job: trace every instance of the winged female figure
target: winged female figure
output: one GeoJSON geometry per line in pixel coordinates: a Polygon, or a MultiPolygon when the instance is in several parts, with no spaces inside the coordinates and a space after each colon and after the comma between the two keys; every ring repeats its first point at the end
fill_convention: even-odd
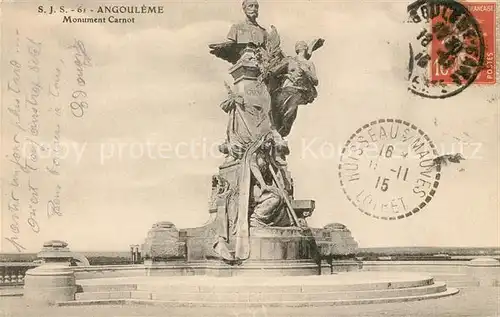
{"type": "Polygon", "coordinates": [[[324,44],[324,39],[319,38],[314,40],[309,45],[303,41],[298,41],[295,46],[296,55],[292,57],[291,56],[283,57],[276,55],[271,59],[263,73],[263,79],[267,84],[271,97],[272,103],[271,107],[272,111],[271,116],[274,127],[283,138],[289,134],[297,114],[298,106],[308,104],[314,101],[317,96],[316,86],[319,85],[314,63],[310,60],[312,53],[324,44]]]}

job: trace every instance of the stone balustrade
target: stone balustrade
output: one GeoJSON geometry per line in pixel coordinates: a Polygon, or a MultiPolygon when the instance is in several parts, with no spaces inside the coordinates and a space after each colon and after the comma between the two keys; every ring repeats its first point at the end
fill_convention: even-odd
{"type": "Polygon", "coordinates": [[[25,274],[27,270],[37,267],[39,264],[31,262],[0,262],[0,287],[15,286],[19,286],[24,285],[25,274]]]}
{"type": "MultiPolygon", "coordinates": [[[[142,276],[146,275],[144,265],[138,264],[140,265],[108,265],[86,266],[73,266],[71,267],[75,273],[77,279],[91,279],[107,277],[119,277],[142,276]]],[[[10,287],[23,286],[26,272],[28,270],[41,265],[33,262],[0,262],[0,288],[5,287],[10,287]]]]}

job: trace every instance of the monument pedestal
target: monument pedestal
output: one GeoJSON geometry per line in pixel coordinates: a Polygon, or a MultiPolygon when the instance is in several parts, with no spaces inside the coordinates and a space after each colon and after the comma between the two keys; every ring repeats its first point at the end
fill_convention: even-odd
{"type": "Polygon", "coordinates": [[[69,261],[68,265],[52,263],[48,263],[33,269],[27,271],[25,278],[24,297],[29,301],[47,304],[54,304],[60,301],[67,301],[74,300],[74,296],[76,292],[75,277],[73,270],[69,266],[69,261]]]}
{"type": "Polygon", "coordinates": [[[293,178],[287,168],[286,155],[290,154],[286,142],[276,129],[272,116],[271,96],[267,84],[259,79],[261,69],[259,59],[262,55],[258,48],[247,47],[241,51],[240,59],[228,70],[234,80],[233,87],[228,87],[228,97],[220,106],[228,115],[229,119],[226,139],[219,149],[227,155],[225,161],[213,177],[209,210],[210,218],[207,224],[201,227],[177,230],[171,222],[156,223],[148,234],[142,252],[147,260],[148,274],[185,275],[196,275],[201,274],[219,276],[250,275],[316,275],[335,272],[339,267],[344,272],[358,266],[352,259],[357,246],[349,231],[342,224],[333,224],[320,229],[310,229],[305,219],[311,215],[315,207],[314,200],[294,200],[293,178]],[[333,263],[336,256],[342,256],[345,265],[335,267],[333,263]]]}
{"type": "Polygon", "coordinates": [[[160,261],[168,259],[170,261],[181,260],[181,261],[186,259],[186,243],[180,241],[179,232],[175,226],[175,225],[167,221],[155,223],[148,233],[144,243],[142,246],[141,254],[149,261],[152,259],[156,261],[160,261]]]}
{"type": "Polygon", "coordinates": [[[206,266],[204,273],[203,275],[221,277],[246,276],[270,276],[297,276],[320,275],[318,264],[311,260],[270,260],[266,261],[254,260],[247,260],[238,265],[230,264],[219,261],[215,261],[206,266]]]}
{"type": "Polygon", "coordinates": [[[44,246],[38,257],[42,259],[43,264],[33,269],[28,270],[25,275],[24,298],[29,301],[51,305],[61,301],[71,301],[75,299],[76,288],[74,271],[70,268],[70,262],[73,257],[65,242],[59,241],[48,241],[44,246]]]}
{"type": "MultiPolygon", "coordinates": [[[[212,221],[203,227],[175,230],[169,234],[158,235],[158,223],[153,226],[143,247],[143,253],[148,255],[145,264],[149,276],[187,276],[191,275],[230,276],[254,276],[258,275],[271,276],[322,275],[361,270],[362,264],[353,257],[357,248],[357,244],[346,227],[340,224],[328,225],[323,228],[271,227],[250,229],[250,258],[240,263],[222,260],[214,251],[213,246],[216,239],[215,217],[211,217],[212,221]]],[[[304,203],[294,203],[303,207],[304,203]]]]}

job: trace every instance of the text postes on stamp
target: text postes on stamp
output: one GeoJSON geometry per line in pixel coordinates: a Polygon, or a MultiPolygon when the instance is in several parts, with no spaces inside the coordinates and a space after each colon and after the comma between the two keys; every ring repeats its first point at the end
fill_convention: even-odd
{"type": "MultiPolygon", "coordinates": [[[[494,84],[496,80],[495,76],[496,72],[495,47],[495,24],[496,4],[493,2],[488,3],[484,2],[467,2],[463,3],[477,22],[484,40],[485,54],[483,66],[473,84],[494,84]]],[[[431,71],[432,81],[440,81],[446,84],[453,84],[452,74],[459,71],[460,64],[456,59],[450,68],[446,68],[439,63],[439,52],[443,50],[443,42],[433,37],[431,59],[431,71]]],[[[432,27],[439,26],[442,21],[442,17],[437,17],[432,20],[432,27]]]]}
{"type": "Polygon", "coordinates": [[[438,154],[435,146],[427,134],[411,123],[397,119],[379,119],[363,126],[354,133],[345,144],[340,158],[339,171],[340,184],[348,200],[363,213],[378,219],[389,220],[403,219],[417,213],[429,203],[435,194],[440,180],[440,165],[434,163],[434,159],[438,154]]]}
{"type": "Polygon", "coordinates": [[[420,96],[430,98],[447,98],[458,94],[474,82],[484,67],[485,61],[485,42],[483,33],[478,22],[466,6],[461,3],[450,0],[418,0],[408,6],[409,22],[415,26],[415,36],[410,40],[409,83],[409,90],[420,96]],[[436,69],[445,76],[435,76],[436,69]]]}

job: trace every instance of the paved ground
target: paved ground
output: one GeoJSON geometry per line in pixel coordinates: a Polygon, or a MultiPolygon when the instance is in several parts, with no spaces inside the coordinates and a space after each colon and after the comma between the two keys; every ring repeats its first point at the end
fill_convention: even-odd
{"type": "Polygon", "coordinates": [[[309,316],[354,317],[380,317],[425,317],[495,317],[500,316],[500,288],[486,287],[471,287],[469,288],[462,288],[459,294],[451,297],[433,300],[414,302],[390,304],[381,304],[312,308],[266,308],[252,310],[238,309],[198,308],[170,308],[138,305],[110,306],[58,307],[43,307],[29,306],[24,302],[22,297],[0,297],[0,317],[125,317],[152,316],[173,317],[182,316],[205,317],[220,317],[224,316],[245,317],[290,317],[294,316],[301,317],[309,316]]]}

